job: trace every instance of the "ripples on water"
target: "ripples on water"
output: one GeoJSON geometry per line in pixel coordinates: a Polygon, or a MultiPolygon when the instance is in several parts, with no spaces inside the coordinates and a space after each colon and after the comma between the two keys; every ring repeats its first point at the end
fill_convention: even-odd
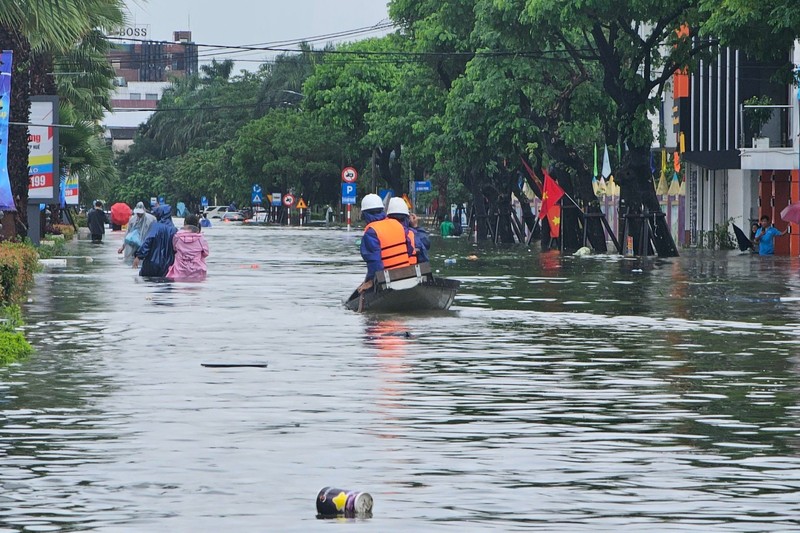
{"type": "Polygon", "coordinates": [[[78,242],[75,252],[95,259],[39,275],[28,310],[27,332],[38,351],[30,360],[0,371],[0,531],[96,530],[101,531],[307,531],[331,526],[313,518],[316,490],[329,484],[372,492],[377,506],[368,527],[374,531],[499,530],[575,531],[602,530],[783,531],[800,528],[800,470],[798,428],[798,302],[780,299],[800,296],[797,260],[688,252],[681,259],[636,261],[610,257],[574,258],[521,250],[475,248],[464,240],[434,241],[433,267],[464,282],[452,312],[422,316],[362,316],[343,310],[342,301],[364,276],[353,232],[224,226],[210,229],[210,278],[203,284],[145,284],[120,264],[114,252],[119,236],[101,248],[78,242]],[[202,362],[269,362],[269,369],[206,369],[202,362]]]}

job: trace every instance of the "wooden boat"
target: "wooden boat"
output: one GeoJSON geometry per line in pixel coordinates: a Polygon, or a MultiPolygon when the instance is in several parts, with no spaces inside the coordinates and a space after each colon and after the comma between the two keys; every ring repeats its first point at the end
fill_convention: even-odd
{"type": "Polygon", "coordinates": [[[432,275],[429,262],[416,265],[378,272],[372,282],[363,284],[352,294],[345,304],[348,309],[358,312],[370,311],[375,312],[398,312],[446,310],[451,306],[460,285],[460,281],[443,278],[437,278],[432,275]]]}

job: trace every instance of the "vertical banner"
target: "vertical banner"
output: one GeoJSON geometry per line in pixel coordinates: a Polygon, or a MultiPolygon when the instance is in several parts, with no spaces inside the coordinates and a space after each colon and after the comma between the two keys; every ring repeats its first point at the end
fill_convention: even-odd
{"type": "Polygon", "coordinates": [[[78,175],[68,172],[66,176],[64,195],[65,203],[67,205],[75,206],[79,205],[79,180],[78,175]]]}
{"type": "Polygon", "coordinates": [[[59,190],[58,183],[54,178],[59,175],[58,146],[58,129],[54,126],[58,120],[58,97],[48,96],[31,97],[29,136],[29,188],[28,193],[29,203],[57,203],[59,199],[59,190]]]}
{"type": "Polygon", "coordinates": [[[8,156],[9,125],[10,105],[11,81],[11,71],[13,55],[12,51],[3,51],[0,55],[0,210],[7,211],[16,211],[16,209],[11,188],[7,164],[8,156]]]}

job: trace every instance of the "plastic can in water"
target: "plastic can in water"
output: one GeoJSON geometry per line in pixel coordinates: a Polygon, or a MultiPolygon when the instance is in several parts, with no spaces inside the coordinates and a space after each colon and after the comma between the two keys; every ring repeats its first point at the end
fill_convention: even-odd
{"type": "Polygon", "coordinates": [[[353,491],[330,487],[325,487],[319,491],[316,502],[317,518],[334,518],[339,516],[343,516],[347,518],[372,518],[373,499],[371,495],[365,492],[353,491]]]}
{"type": "Polygon", "coordinates": [[[456,259],[452,258],[448,258],[444,260],[444,264],[447,265],[452,265],[456,264],[456,259]]]}

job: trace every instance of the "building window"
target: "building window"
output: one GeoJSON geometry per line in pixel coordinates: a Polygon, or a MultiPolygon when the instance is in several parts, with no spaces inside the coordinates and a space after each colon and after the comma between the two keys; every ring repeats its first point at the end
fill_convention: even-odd
{"type": "Polygon", "coordinates": [[[158,94],[154,93],[146,93],[145,96],[145,100],[158,100],[158,94]]]}
{"type": "Polygon", "coordinates": [[[141,93],[130,93],[130,100],[141,100],[141,93]]]}

